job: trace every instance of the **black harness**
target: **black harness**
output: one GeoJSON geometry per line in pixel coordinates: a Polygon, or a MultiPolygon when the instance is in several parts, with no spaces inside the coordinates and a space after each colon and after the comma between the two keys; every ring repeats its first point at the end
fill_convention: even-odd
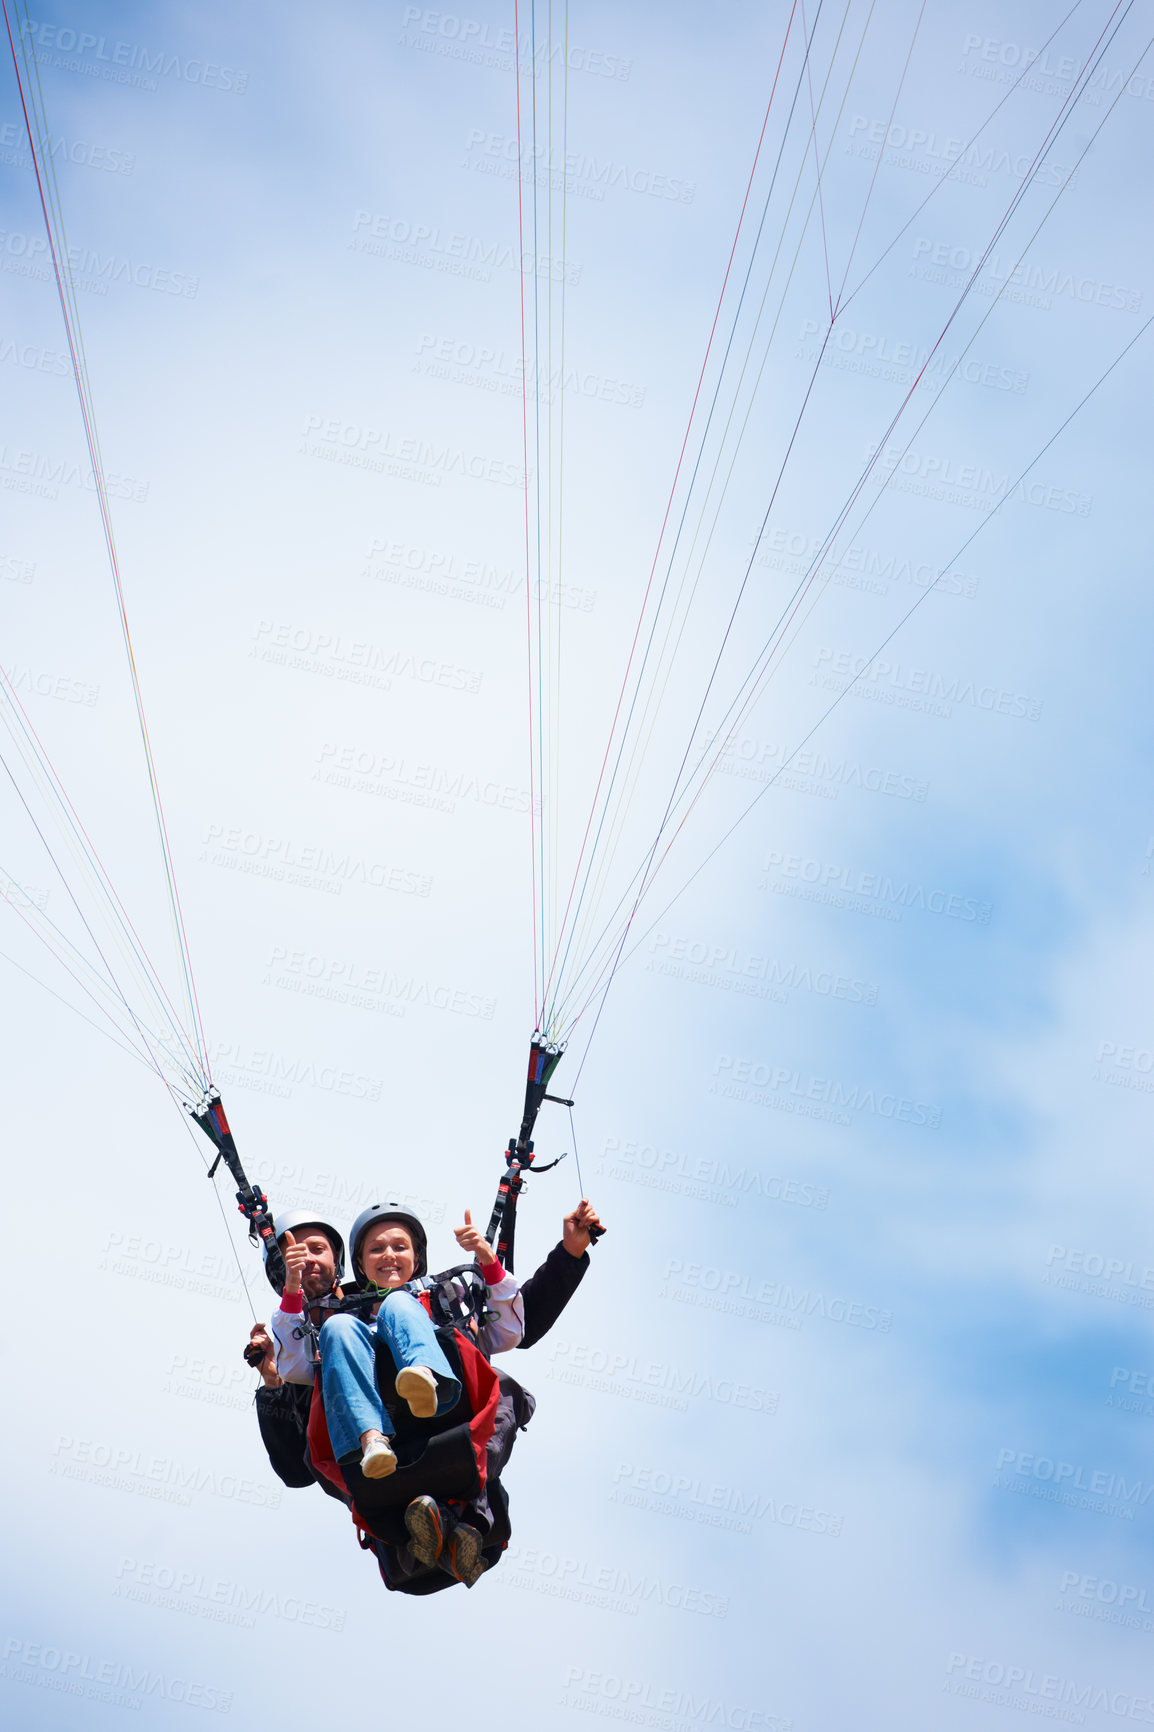
{"type": "Polygon", "coordinates": [[[335,1312],[353,1313],[368,1323],[372,1308],[392,1291],[404,1291],[418,1298],[428,1293],[432,1320],[435,1328],[466,1328],[474,1322],[479,1326],[497,1315],[488,1305],[487,1289],[475,1262],[454,1267],[434,1275],[418,1277],[397,1289],[366,1288],[357,1290],[331,1308],[335,1312]]]}

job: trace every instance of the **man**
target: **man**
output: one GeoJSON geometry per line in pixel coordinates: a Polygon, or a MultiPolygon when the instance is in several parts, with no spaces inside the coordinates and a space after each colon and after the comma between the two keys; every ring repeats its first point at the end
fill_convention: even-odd
{"type": "Polygon", "coordinates": [[[253,1327],[245,1357],[260,1373],[263,1387],[256,1392],[256,1409],[261,1435],[273,1469],[286,1484],[299,1489],[316,1481],[305,1458],[306,1431],[314,1378],[312,1344],[306,1322],[318,1330],[327,1315],[343,1299],[344,1245],[338,1229],[302,1209],[280,1214],[273,1222],[286,1265],[286,1279],[280,1302],[267,1327],[261,1323],[253,1327]]]}

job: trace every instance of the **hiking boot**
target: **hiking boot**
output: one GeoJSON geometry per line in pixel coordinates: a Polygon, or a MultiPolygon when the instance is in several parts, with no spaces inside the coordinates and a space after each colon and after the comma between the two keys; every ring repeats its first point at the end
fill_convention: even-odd
{"type": "Polygon", "coordinates": [[[444,1533],[440,1508],[435,1499],[427,1495],[420,1495],[407,1506],[404,1516],[405,1525],[410,1537],[410,1548],[414,1556],[421,1564],[430,1569],[435,1567],[441,1555],[444,1542],[444,1533]]]}
{"type": "Polygon", "coordinates": [[[364,1450],[360,1464],[360,1470],[365,1477],[371,1479],[380,1479],[390,1476],[397,1468],[397,1459],[389,1441],[384,1436],[372,1440],[364,1450]]]}
{"type": "Polygon", "coordinates": [[[438,1403],[436,1380],[431,1370],[423,1366],[404,1367],[396,1374],[395,1389],[399,1397],[406,1402],[413,1416],[419,1419],[427,1419],[435,1416],[438,1403]]]}
{"type": "Polygon", "coordinates": [[[453,1529],[446,1539],[440,1561],[441,1567],[470,1589],[484,1572],[485,1566],[482,1554],[481,1534],[471,1526],[460,1524],[453,1529]]]}

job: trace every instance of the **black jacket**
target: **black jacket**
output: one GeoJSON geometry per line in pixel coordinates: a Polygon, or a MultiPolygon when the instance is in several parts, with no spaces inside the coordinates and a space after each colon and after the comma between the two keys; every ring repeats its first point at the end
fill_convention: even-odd
{"type": "Polygon", "coordinates": [[[531,1348],[551,1329],[576,1291],[589,1265],[588,1250],[575,1259],[559,1241],[548,1255],[545,1261],[521,1287],[526,1329],[518,1348],[531,1348]]]}

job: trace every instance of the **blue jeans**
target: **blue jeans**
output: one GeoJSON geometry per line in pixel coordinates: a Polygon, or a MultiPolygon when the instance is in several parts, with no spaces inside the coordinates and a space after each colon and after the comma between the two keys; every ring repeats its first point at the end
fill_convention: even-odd
{"type": "Polygon", "coordinates": [[[433,1373],[437,1385],[438,1415],[456,1405],[461,1389],[437,1340],[431,1320],[419,1301],[410,1293],[394,1289],[382,1301],[375,1325],[343,1312],[329,1318],[320,1330],[320,1350],[325,1413],[334,1454],[338,1462],[359,1458],[361,1435],[375,1429],[390,1437],[393,1428],[375,1379],[375,1346],[378,1338],[388,1347],[398,1368],[423,1365],[433,1373]]]}

